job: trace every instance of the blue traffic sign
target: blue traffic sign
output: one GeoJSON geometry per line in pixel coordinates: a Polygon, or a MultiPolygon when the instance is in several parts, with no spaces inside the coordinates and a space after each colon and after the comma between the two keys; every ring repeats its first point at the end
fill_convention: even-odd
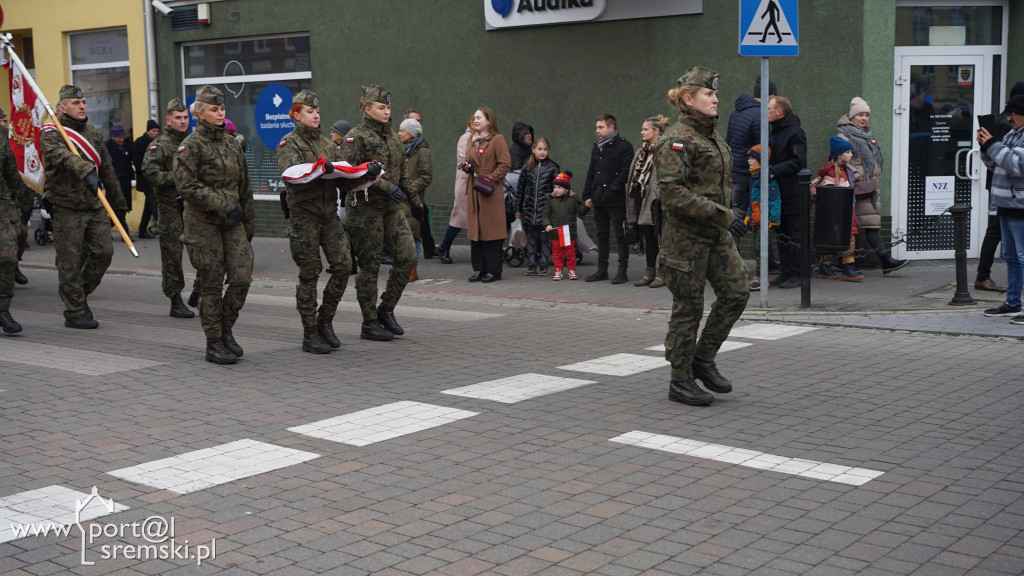
{"type": "Polygon", "coordinates": [[[798,0],[740,0],[739,52],[740,56],[756,56],[760,57],[781,56],[797,56],[799,51],[798,14],[798,0]]]}
{"type": "Polygon", "coordinates": [[[268,148],[275,149],[282,138],[294,128],[294,121],[289,117],[293,94],[290,88],[280,83],[271,83],[262,90],[257,99],[254,110],[254,125],[261,140],[268,148]]]}

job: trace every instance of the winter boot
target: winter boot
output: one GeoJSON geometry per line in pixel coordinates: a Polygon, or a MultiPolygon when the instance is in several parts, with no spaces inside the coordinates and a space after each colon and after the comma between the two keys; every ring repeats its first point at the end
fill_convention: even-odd
{"type": "Polygon", "coordinates": [[[360,338],[365,340],[380,341],[389,341],[394,338],[394,334],[386,329],[381,323],[375,320],[370,321],[366,321],[362,323],[360,338]]]}
{"type": "Polygon", "coordinates": [[[98,328],[99,324],[96,320],[84,314],[77,317],[65,319],[65,327],[80,329],[93,329],[98,328]]]}
{"type": "Polygon", "coordinates": [[[26,276],[22,273],[19,266],[16,266],[14,279],[16,284],[23,285],[27,284],[28,280],[26,276]]]}
{"type": "Polygon", "coordinates": [[[10,334],[20,333],[23,329],[21,325],[16,321],[13,318],[8,310],[0,311],[0,327],[2,327],[3,332],[10,334]]]}
{"type": "Polygon", "coordinates": [[[221,365],[235,364],[239,360],[237,356],[227,349],[221,339],[215,338],[208,338],[205,359],[210,362],[221,365]]]}
{"type": "Polygon", "coordinates": [[[453,262],[450,256],[450,248],[437,247],[437,251],[438,259],[444,264],[452,264],[453,262]]]}
{"type": "Polygon", "coordinates": [[[231,331],[222,332],[221,340],[225,347],[229,351],[238,358],[242,357],[244,353],[242,348],[234,338],[231,331]]]}
{"type": "Polygon", "coordinates": [[[417,267],[418,263],[414,263],[414,265],[410,274],[409,282],[414,282],[418,280],[419,278],[417,270],[417,267]]]}
{"type": "Polygon", "coordinates": [[[832,280],[839,279],[839,275],[835,271],[831,265],[825,264],[820,264],[816,273],[816,278],[828,279],[832,280]]]}
{"type": "Polygon", "coordinates": [[[333,318],[320,314],[317,318],[317,329],[322,339],[332,348],[339,348],[341,344],[337,337],[332,324],[333,318]]]}
{"type": "Polygon", "coordinates": [[[705,361],[695,357],[692,368],[695,378],[700,379],[706,388],[716,393],[728,393],[732,391],[732,383],[727,379],[721,375],[713,361],[705,361]]]}
{"type": "Polygon", "coordinates": [[[649,288],[658,288],[666,286],[664,279],[664,269],[661,267],[659,267],[655,274],[654,280],[649,284],[649,288]]]}
{"type": "Polygon", "coordinates": [[[189,319],[194,317],[195,313],[185,305],[180,295],[181,294],[175,294],[171,299],[172,301],[169,315],[172,317],[177,318],[189,319]]]}
{"type": "Polygon", "coordinates": [[[680,402],[689,405],[696,406],[709,405],[713,403],[714,399],[713,395],[701,389],[692,378],[687,380],[681,381],[674,380],[670,381],[669,399],[673,401],[680,402]]]}
{"type": "Polygon", "coordinates": [[[398,324],[393,312],[393,308],[388,307],[381,303],[377,311],[377,320],[384,328],[396,336],[400,336],[404,334],[404,329],[398,324]]]}
{"type": "Polygon", "coordinates": [[[841,274],[841,278],[846,281],[859,281],[864,279],[864,275],[857,270],[855,265],[851,263],[852,264],[844,264],[842,268],[841,274]]]}
{"type": "Polygon", "coordinates": [[[611,281],[612,284],[622,284],[628,282],[627,267],[620,265],[616,275],[611,281]]]}
{"type": "Polygon", "coordinates": [[[302,351],[318,354],[326,354],[331,351],[331,347],[321,336],[317,326],[312,326],[308,327],[304,327],[304,335],[302,345],[302,351]]]}
{"type": "Polygon", "coordinates": [[[896,271],[904,267],[909,263],[907,259],[899,260],[892,258],[890,254],[886,253],[887,254],[878,254],[881,261],[883,270],[883,275],[896,271]]]}
{"type": "Polygon", "coordinates": [[[607,269],[601,269],[599,268],[596,272],[586,277],[585,280],[587,282],[591,282],[607,280],[609,279],[607,269]]]}
{"type": "Polygon", "coordinates": [[[655,268],[649,267],[646,268],[644,276],[641,279],[634,283],[634,286],[639,287],[646,286],[650,285],[653,281],[655,277],[655,268]]]}

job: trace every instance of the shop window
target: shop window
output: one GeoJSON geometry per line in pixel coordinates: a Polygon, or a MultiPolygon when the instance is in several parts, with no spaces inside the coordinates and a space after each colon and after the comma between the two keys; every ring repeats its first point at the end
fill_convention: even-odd
{"type": "Polygon", "coordinates": [[[1002,44],[1003,6],[956,6],[909,5],[896,7],[896,46],[953,46],[998,45],[1002,44]]]}
{"type": "Polygon", "coordinates": [[[100,129],[105,137],[109,137],[110,128],[116,124],[121,124],[130,132],[132,127],[131,110],[130,69],[126,28],[113,29],[69,34],[69,51],[72,83],[82,88],[88,103],[89,122],[100,129]]]}

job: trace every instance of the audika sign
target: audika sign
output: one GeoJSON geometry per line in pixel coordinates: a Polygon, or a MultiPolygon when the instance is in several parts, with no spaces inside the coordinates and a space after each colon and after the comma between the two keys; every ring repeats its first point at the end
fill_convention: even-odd
{"type": "Polygon", "coordinates": [[[487,24],[494,28],[502,28],[567,23],[593,20],[601,15],[605,8],[605,0],[485,0],[485,17],[487,24]]]}

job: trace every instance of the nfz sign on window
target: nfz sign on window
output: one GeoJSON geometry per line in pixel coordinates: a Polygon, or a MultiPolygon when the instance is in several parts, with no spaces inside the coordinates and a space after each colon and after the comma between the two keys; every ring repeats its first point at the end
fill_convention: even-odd
{"type": "Polygon", "coordinates": [[[556,24],[594,20],[600,16],[605,8],[605,0],[485,0],[485,18],[490,27],[499,28],[556,24]]]}

